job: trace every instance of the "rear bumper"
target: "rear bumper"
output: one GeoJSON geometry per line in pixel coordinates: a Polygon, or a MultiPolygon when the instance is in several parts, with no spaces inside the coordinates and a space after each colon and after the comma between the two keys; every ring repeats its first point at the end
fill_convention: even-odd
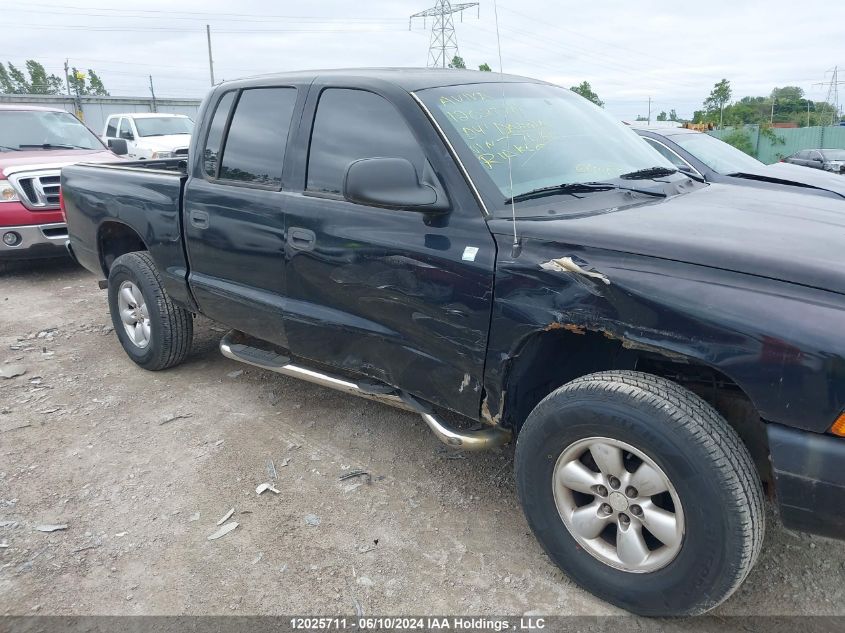
{"type": "Polygon", "coordinates": [[[845,539],[845,438],[841,438],[797,430],[775,424],[768,424],[767,431],[775,481],[777,500],[782,521],[786,527],[833,538],[845,539]]]}
{"type": "Polygon", "coordinates": [[[67,226],[63,223],[52,223],[48,224],[0,227],[0,259],[30,259],[67,256],[65,244],[68,238],[67,226]],[[8,232],[14,235],[16,242],[13,246],[8,244],[2,239],[8,232]]]}

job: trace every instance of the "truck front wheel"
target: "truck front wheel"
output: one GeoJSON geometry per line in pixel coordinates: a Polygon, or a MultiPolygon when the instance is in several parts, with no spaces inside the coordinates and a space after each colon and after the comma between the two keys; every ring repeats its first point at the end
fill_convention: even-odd
{"type": "Polygon", "coordinates": [[[159,370],[169,368],[182,362],[189,352],[193,335],[192,315],[187,311],[175,305],[165,291],[159,274],[149,254],[145,252],[133,252],[118,257],[113,263],[109,272],[108,285],[108,301],[114,329],[127,355],[138,365],[149,370],[159,370]]]}
{"type": "Polygon", "coordinates": [[[578,584],[605,600],[631,612],[649,616],[697,615],[713,608],[729,597],[747,576],[759,552],[764,532],[762,489],[751,456],[727,421],[702,399],[676,383],[651,375],[632,371],[612,371],[589,375],[572,381],[550,394],[533,410],[519,434],[516,449],[516,471],[519,496],[531,528],[551,559],[578,584]]]}

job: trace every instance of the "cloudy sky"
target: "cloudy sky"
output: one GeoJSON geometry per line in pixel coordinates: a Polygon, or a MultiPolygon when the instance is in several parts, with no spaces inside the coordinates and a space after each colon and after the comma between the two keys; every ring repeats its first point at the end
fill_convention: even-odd
{"type": "MultiPolygon", "coordinates": [[[[613,114],[625,119],[647,114],[649,96],[654,113],[675,108],[680,116],[691,116],[718,79],[729,78],[736,97],[768,94],[774,86],[799,85],[811,99],[825,100],[828,88],[813,85],[831,78],[826,72],[837,64],[845,70],[845,3],[840,0],[806,0],[797,3],[780,0],[713,0],[704,4],[619,0],[585,2],[525,0],[497,0],[504,71],[542,78],[568,87],[587,79],[613,114]]],[[[121,0],[4,0],[0,60],[20,64],[32,57],[60,76],[65,58],[80,69],[94,68],[113,95],[148,95],[148,74],[153,76],[157,97],[202,97],[209,85],[205,24],[211,25],[216,80],[294,69],[370,66],[424,66],[427,61],[431,21],[416,20],[409,32],[408,15],[435,5],[433,0],[313,0],[306,2],[195,0],[121,0]]],[[[472,68],[484,62],[498,68],[493,0],[481,0],[479,9],[470,9],[454,19],[461,54],[472,68]]]]}

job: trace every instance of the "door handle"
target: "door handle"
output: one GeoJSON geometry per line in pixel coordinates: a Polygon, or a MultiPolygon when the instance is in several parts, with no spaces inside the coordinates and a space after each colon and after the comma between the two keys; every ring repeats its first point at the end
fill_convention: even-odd
{"type": "Polygon", "coordinates": [[[209,227],[209,216],[207,212],[200,210],[191,210],[189,213],[189,219],[192,226],[199,229],[205,229],[209,227]]]}
{"type": "Polygon", "coordinates": [[[316,236],[314,232],[308,229],[292,227],[288,231],[287,241],[291,247],[300,250],[313,250],[316,240],[316,236]]]}

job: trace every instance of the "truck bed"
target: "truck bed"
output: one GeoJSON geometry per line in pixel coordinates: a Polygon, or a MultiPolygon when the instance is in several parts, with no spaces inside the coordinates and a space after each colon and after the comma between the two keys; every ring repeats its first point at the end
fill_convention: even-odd
{"type": "Polygon", "coordinates": [[[186,283],[187,263],[182,240],[182,194],[187,176],[185,159],[168,159],[157,161],[125,161],[102,164],[79,164],[66,167],[62,170],[62,187],[63,203],[69,226],[69,249],[80,264],[101,278],[106,278],[109,262],[108,248],[97,248],[102,243],[124,240],[139,240],[157,262],[166,289],[173,299],[186,306],[193,306],[186,283]]]}

